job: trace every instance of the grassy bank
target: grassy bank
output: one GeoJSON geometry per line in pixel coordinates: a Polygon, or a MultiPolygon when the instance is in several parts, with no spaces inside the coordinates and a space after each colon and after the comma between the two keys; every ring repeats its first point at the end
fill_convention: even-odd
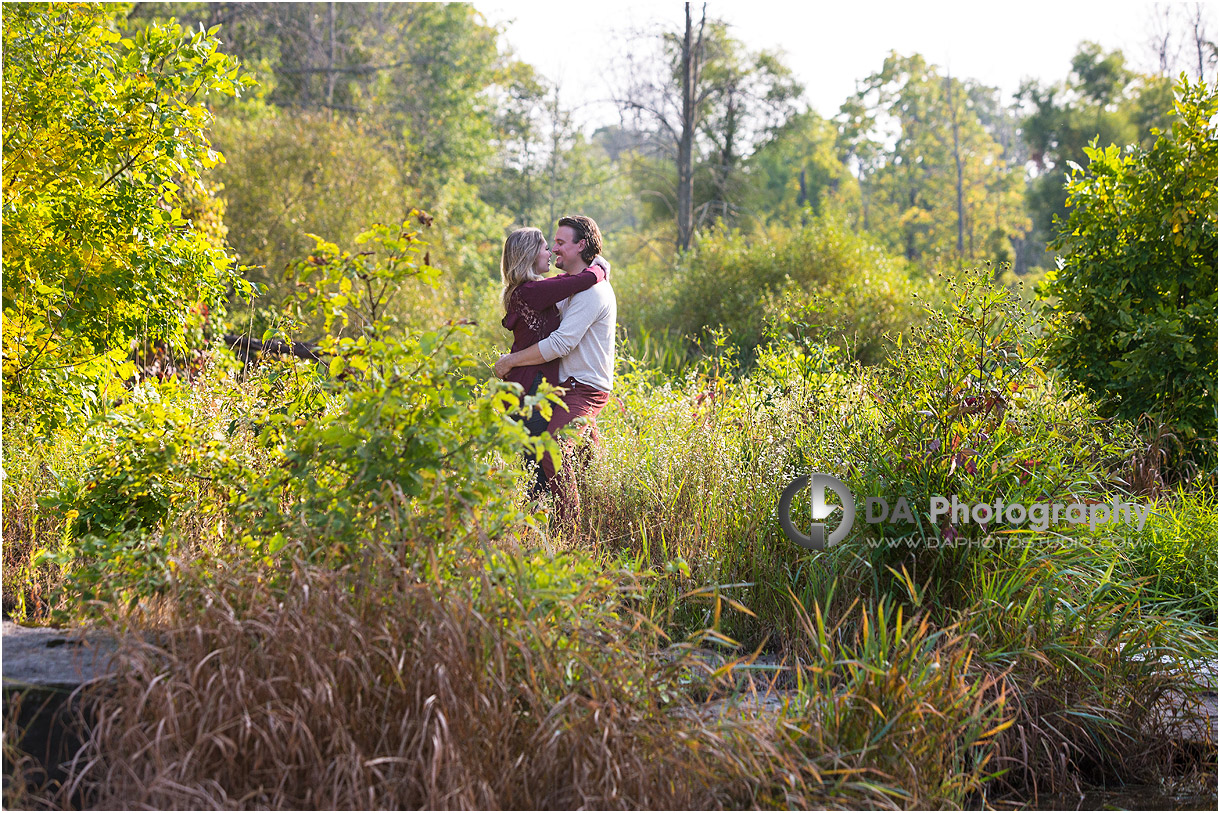
{"type": "MultiPolygon", "coordinates": [[[[515,395],[504,385],[482,381],[457,326],[422,335],[375,326],[359,340],[334,340],[329,367],[269,360],[247,371],[215,363],[188,385],[145,385],[88,431],[30,444],[6,430],[4,503],[5,611],[24,620],[102,623],[157,634],[123,652],[119,684],[96,698],[98,724],[63,788],[11,788],[13,805],[63,805],[78,791],[94,806],[371,807],[928,807],[974,805],[1101,782],[1156,779],[1186,759],[1157,708],[1190,685],[1189,665],[1215,655],[1215,481],[1145,478],[1137,427],[1099,418],[1089,400],[1042,367],[1039,326],[1015,297],[970,274],[946,284],[950,302],[868,368],[839,348],[793,335],[757,349],[748,368],[726,342],[670,376],[628,361],[600,423],[604,442],[582,481],[579,527],[556,533],[524,501],[515,395]],[[784,539],[775,518],[779,493],[791,478],[812,469],[838,475],[857,497],[903,497],[920,507],[938,493],[984,503],[1144,501],[1155,507],[1142,528],[1051,523],[1043,531],[955,522],[918,510],[911,521],[858,522],[848,539],[820,553],[784,539]],[[759,657],[790,700],[773,714],[711,715],[707,703],[735,692],[741,673],[720,665],[759,657]],[[897,544],[917,531],[955,545],[897,544]]],[[[322,256],[337,291],[346,272],[340,258],[322,256]]]]}

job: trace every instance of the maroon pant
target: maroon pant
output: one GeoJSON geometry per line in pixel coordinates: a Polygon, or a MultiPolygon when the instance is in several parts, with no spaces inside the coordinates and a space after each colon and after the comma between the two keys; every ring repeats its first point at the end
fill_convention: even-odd
{"type": "Polygon", "coordinates": [[[560,384],[566,390],[562,397],[563,406],[552,405],[552,415],[546,430],[559,441],[563,460],[561,469],[557,474],[550,455],[543,455],[542,466],[547,486],[555,498],[556,517],[562,522],[573,522],[579,510],[579,496],[576,486],[577,469],[584,466],[588,461],[575,461],[576,451],[574,442],[569,438],[561,439],[560,430],[578,418],[587,417],[589,421],[580,434],[595,444],[601,442],[596,423],[596,417],[609,401],[609,393],[598,390],[570,377],[560,384]]]}

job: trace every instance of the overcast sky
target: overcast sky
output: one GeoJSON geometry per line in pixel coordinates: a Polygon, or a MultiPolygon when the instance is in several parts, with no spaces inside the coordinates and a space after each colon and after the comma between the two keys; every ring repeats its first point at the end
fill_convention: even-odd
{"type": "MultiPolygon", "coordinates": [[[[1065,78],[1078,43],[1089,39],[1109,48],[1121,48],[1134,67],[1147,68],[1152,64],[1146,45],[1154,4],[1123,0],[1002,3],[972,2],[856,2],[802,3],[751,0],[747,2],[708,2],[708,14],[728,20],[736,36],[753,49],[782,49],[791,68],[806,88],[805,98],[822,116],[833,116],[859,80],[878,70],[890,49],[906,55],[916,52],[955,75],[1001,88],[1006,103],[1024,78],[1033,76],[1047,82],[1065,78]]],[[[561,98],[569,108],[576,103],[575,87],[590,84],[601,98],[609,95],[604,61],[612,64],[628,30],[661,23],[671,30],[680,30],[684,19],[682,2],[632,2],[621,0],[571,3],[499,0],[474,4],[492,24],[507,24],[505,38],[519,56],[551,80],[561,79],[561,98]],[[578,60],[558,49],[559,38],[575,27],[590,31],[594,57],[578,60]]],[[[613,106],[597,105],[580,108],[576,115],[587,131],[599,124],[617,120],[613,106]]],[[[1215,8],[1209,3],[1210,29],[1215,30],[1215,8]]]]}

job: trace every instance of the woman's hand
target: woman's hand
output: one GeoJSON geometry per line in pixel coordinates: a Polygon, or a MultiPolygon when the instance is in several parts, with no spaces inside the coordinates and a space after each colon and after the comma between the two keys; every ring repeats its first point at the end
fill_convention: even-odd
{"type": "Polygon", "coordinates": [[[494,365],[493,370],[496,377],[503,380],[509,372],[514,366],[508,360],[511,354],[502,354],[494,365]]]}

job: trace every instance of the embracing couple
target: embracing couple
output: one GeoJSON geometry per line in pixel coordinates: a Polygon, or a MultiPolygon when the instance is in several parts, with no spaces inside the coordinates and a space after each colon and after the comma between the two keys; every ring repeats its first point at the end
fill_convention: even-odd
{"type": "Polygon", "coordinates": [[[595,221],[582,215],[559,219],[551,248],[539,228],[524,228],[514,231],[505,241],[501,264],[505,316],[502,324],[514,333],[512,352],[501,356],[494,367],[496,377],[521,384],[526,394],[533,394],[543,380],[563,389],[562,406],[554,406],[549,422],[535,409],[524,421],[532,436],[547,431],[562,442],[563,464],[557,472],[549,455],[544,455],[530,496],[537,497],[546,489],[554,498],[554,517],[564,525],[574,521],[579,503],[576,482],[575,447],[561,429],[580,417],[589,419],[582,429],[592,443],[598,442],[595,418],[608,401],[613,379],[617,303],[608,279],[610,265],[601,257],[602,237],[595,221]],[[552,257],[561,274],[546,278],[552,257]]]}

